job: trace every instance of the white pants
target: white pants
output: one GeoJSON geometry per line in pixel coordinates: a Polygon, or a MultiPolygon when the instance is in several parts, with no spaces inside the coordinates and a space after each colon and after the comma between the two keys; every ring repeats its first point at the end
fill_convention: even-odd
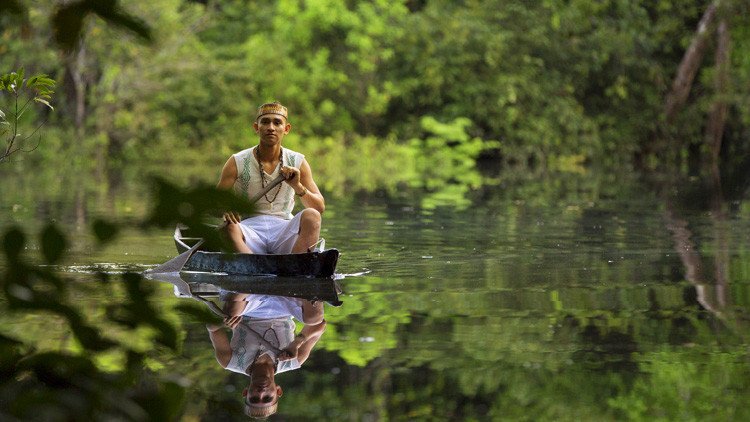
{"type": "Polygon", "coordinates": [[[290,254],[299,236],[300,222],[302,212],[298,212],[291,220],[287,220],[274,216],[264,215],[254,216],[241,221],[240,226],[246,244],[253,254],[290,254]]]}

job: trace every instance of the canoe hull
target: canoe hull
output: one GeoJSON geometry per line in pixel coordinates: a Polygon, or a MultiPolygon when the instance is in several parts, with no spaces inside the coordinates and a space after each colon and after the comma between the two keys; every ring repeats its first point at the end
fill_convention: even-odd
{"type": "Polygon", "coordinates": [[[330,277],[334,275],[339,253],[335,248],[320,252],[280,255],[266,255],[196,251],[185,264],[182,271],[217,272],[235,275],[272,275],[284,277],[313,277],[317,278],[330,277]]]}
{"type": "MultiPolygon", "coordinates": [[[[256,276],[271,275],[283,277],[303,277],[326,278],[333,277],[339,256],[339,251],[335,249],[330,249],[305,253],[276,255],[229,253],[206,251],[197,249],[184,264],[181,271],[214,272],[236,275],[256,276]]],[[[186,237],[183,228],[179,227],[175,230],[174,239],[178,252],[183,253],[187,251],[201,239],[186,237]]]]}

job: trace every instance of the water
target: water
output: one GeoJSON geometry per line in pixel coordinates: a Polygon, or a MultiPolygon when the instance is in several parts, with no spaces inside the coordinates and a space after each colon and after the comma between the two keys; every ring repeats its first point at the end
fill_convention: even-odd
{"type": "MultiPolygon", "coordinates": [[[[539,181],[508,181],[470,193],[460,205],[425,195],[387,197],[376,193],[329,199],[322,236],[342,253],[339,264],[342,307],[326,307],[327,329],[302,369],[276,376],[285,391],[279,405],[279,419],[290,420],[731,420],[750,419],[746,402],[750,394],[749,320],[750,297],[750,212],[741,200],[722,204],[722,208],[698,207],[679,209],[644,184],[631,181],[615,186],[604,177],[586,175],[539,181]]],[[[172,308],[188,299],[176,298],[170,284],[155,283],[157,305],[179,329],[182,348],[177,355],[154,346],[145,333],[132,340],[148,354],[152,370],[180,378],[188,386],[184,419],[243,420],[240,394],[248,379],[225,371],[217,364],[204,325],[181,317],[172,308]]],[[[85,287],[74,291],[92,319],[123,297],[122,290],[94,283],[96,270],[115,277],[126,271],[142,271],[175,256],[169,232],[127,230],[115,244],[99,250],[83,225],[78,226],[69,211],[67,222],[75,234],[69,260],[54,268],[85,287]]],[[[20,319],[0,316],[5,334],[21,334],[44,349],[75,349],[58,320],[51,328],[42,315],[26,314],[20,319]]],[[[30,215],[6,213],[14,201],[2,202],[5,219],[36,225],[30,215]]],[[[119,218],[137,218],[138,211],[124,211],[119,218]]],[[[117,360],[113,357],[102,364],[117,369],[117,360]]],[[[95,214],[103,210],[86,206],[84,214],[95,214]]]]}

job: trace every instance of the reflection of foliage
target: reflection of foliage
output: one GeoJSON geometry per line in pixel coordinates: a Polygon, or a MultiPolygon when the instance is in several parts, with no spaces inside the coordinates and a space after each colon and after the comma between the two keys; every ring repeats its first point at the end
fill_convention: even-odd
{"type": "Polygon", "coordinates": [[[747,366],[738,363],[747,359],[747,355],[735,352],[704,354],[697,350],[671,348],[639,355],[640,367],[647,375],[637,379],[633,388],[609,400],[609,404],[631,420],[749,420],[750,410],[746,405],[739,405],[736,400],[738,396],[745,396],[750,389],[750,371],[747,366]]]}
{"type": "MultiPolygon", "coordinates": [[[[618,207],[646,208],[659,206],[626,177],[566,174],[502,173],[503,189],[481,188],[475,193],[485,201],[461,213],[445,206],[420,215],[420,198],[405,197],[398,201],[362,195],[344,196],[333,201],[325,226],[330,245],[346,245],[341,266],[367,267],[374,271],[368,276],[343,279],[345,306],[326,310],[331,325],[304,370],[281,376],[286,393],[280,414],[301,419],[360,420],[429,419],[528,420],[619,420],[631,414],[621,409],[648,395],[652,382],[670,382],[661,388],[679,390],[676,376],[641,378],[640,370],[655,371],[650,365],[653,349],[669,343],[671,356],[662,360],[694,365],[695,377],[705,381],[719,365],[727,364],[718,377],[728,387],[724,405],[737,410],[744,387],[739,377],[747,377],[746,350],[717,331],[717,321],[690,301],[691,286],[681,281],[677,258],[663,256],[672,249],[661,219],[638,210],[639,222],[623,219],[618,207]],[[714,357],[717,367],[703,365],[701,356],[729,353],[737,357],[729,363],[714,357]],[[642,245],[644,234],[653,250],[636,259],[621,257],[642,245]],[[570,253],[583,241],[586,253],[570,253]],[[610,200],[618,195],[628,196],[629,203],[610,200]],[[696,355],[682,355],[686,348],[696,349],[696,355]],[[446,263],[459,256],[461,263],[446,263]]],[[[163,374],[188,370],[194,381],[185,411],[210,417],[221,405],[233,410],[241,382],[223,375],[207,349],[204,331],[188,332],[182,357],[167,351],[153,360],[163,374]]],[[[732,238],[734,254],[731,265],[733,303],[744,309],[748,303],[748,256],[742,224],[732,238]]],[[[145,197],[136,188],[138,177],[128,174],[110,194],[119,201],[111,210],[118,216],[146,213],[145,197]]],[[[59,346],[38,329],[33,332],[13,328],[3,334],[36,346],[44,342],[45,350],[59,346]]],[[[69,221],[74,213],[63,193],[38,200],[40,209],[62,201],[58,214],[69,221]]],[[[154,328],[145,324],[129,345],[141,353],[153,342],[154,328]]],[[[674,400],[655,398],[653,409],[632,412],[635,418],[669,413],[674,400]]],[[[76,188],[101,195],[85,199],[90,210],[107,198],[96,185],[86,188],[73,184],[76,188]]],[[[155,258],[148,252],[163,250],[154,246],[137,258],[115,257],[141,263],[155,258]]],[[[32,192],[10,193],[33,210],[32,192]]],[[[105,364],[108,371],[122,373],[127,358],[105,364]]],[[[687,419],[705,414],[692,402],[686,404],[687,419]]],[[[103,306],[94,315],[104,328],[111,326],[103,306]]],[[[697,237],[711,238],[710,224],[698,224],[697,237]]],[[[174,202],[163,212],[178,212],[182,199],[167,195],[174,202]]],[[[744,204],[737,212],[742,222],[749,213],[744,204]]],[[[124,290],[112,302],[129,301],[124,290]]],[[[702,247],[710,256],[715,246],[706,243],[702,247]]],[[[123,340],[108,331],[107,340],[123,340]]],[[[151,242],[157,236],[138,239],[151,242]]],[[[82,243],[71,237],[69,244],[82,243]]]]}
{"type": "Polygon", "coordinates": [[[325,349],[337,352],[348,365],[364,366],[383,354],[387,350],[397,347],[397,338],[398,328],[409,321],[409,315],[404,306],[400,306],[397,298],[387,299],[378,294],[365,297],[355,297],[347,298],[346,304],[326,318],[331,322],[322,344],[325,349]]]}

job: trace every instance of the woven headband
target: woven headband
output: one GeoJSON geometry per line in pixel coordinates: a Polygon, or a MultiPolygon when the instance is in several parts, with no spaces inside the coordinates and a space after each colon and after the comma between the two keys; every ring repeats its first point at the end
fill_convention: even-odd
{"type": "Polygon", "coordinates": [[[279,103],[267,103],[262,105],[258,109],[258,113],[257,111],[256,119],[261,116],[267,114],[275,114],[280,115],[288,119],[288,109],[279,103]]]}

